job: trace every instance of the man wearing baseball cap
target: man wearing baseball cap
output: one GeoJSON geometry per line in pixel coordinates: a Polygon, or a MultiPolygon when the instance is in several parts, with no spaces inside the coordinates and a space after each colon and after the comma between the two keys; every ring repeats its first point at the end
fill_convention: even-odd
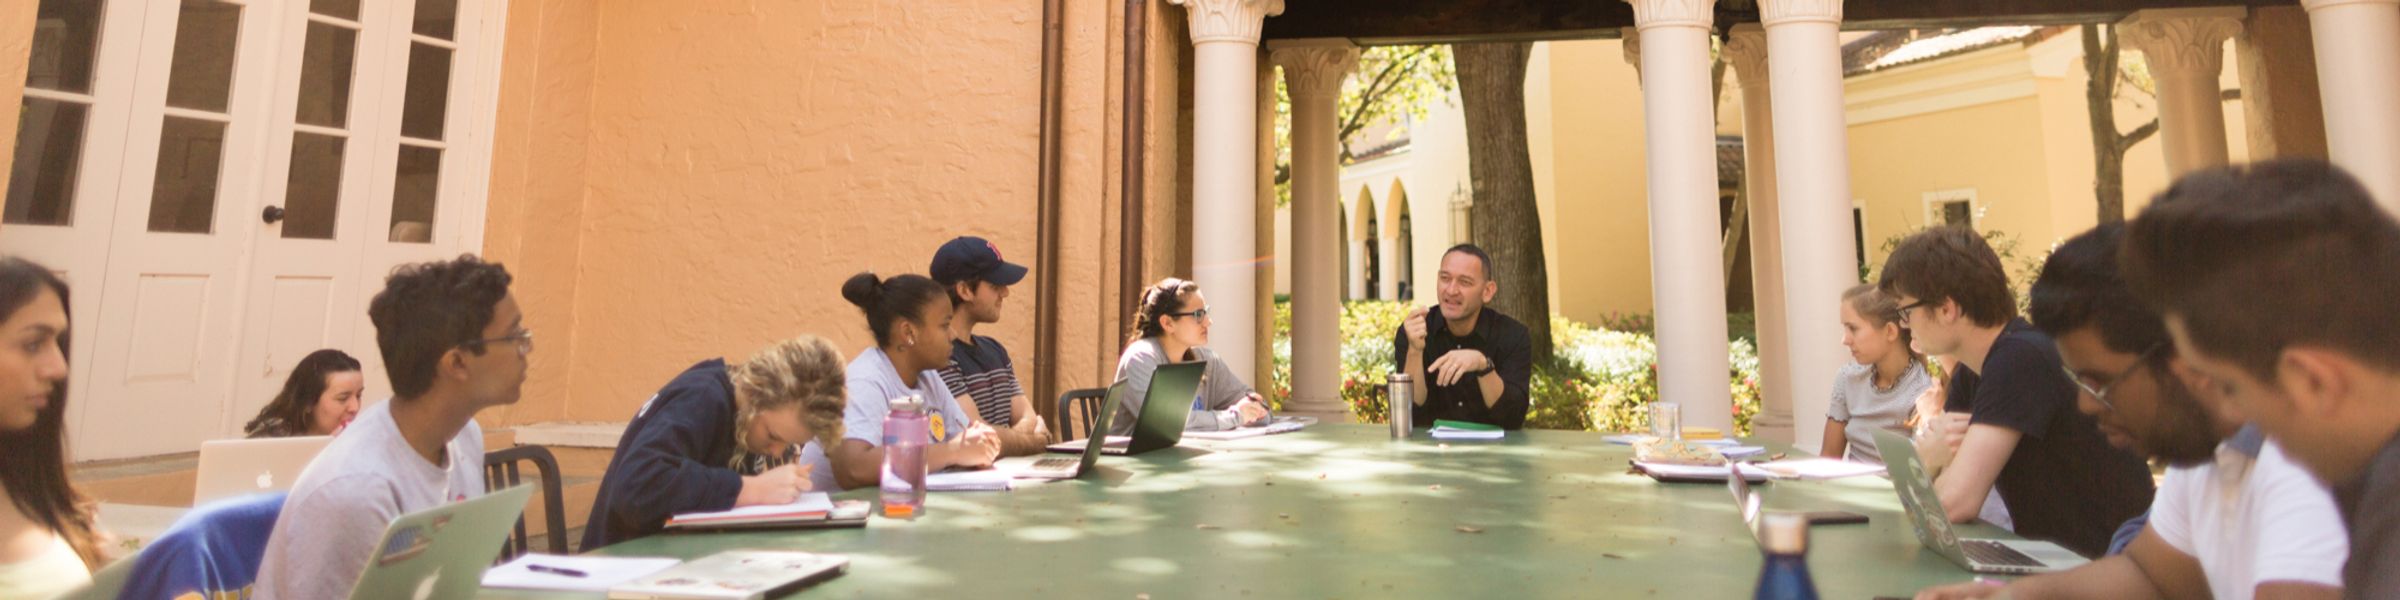
{"type": "Polygon", "coordinates": [[[966,236],[953,239],[938,249],[928,270],[932,278],[949,290],[956,316],[951,323],[952,350],[950,363],[939,372],[943,382],[973,417],[990,424],[1001,434],[1003,456],[1041,454],[1049,442],[1047,429],[1019,382],[1010,355],[996,339],[973,334],[975,326],[998,322],[1010,287],[1024,279],[1028,268],[1004,261],[996,245],[978,237],[966,236]]]}

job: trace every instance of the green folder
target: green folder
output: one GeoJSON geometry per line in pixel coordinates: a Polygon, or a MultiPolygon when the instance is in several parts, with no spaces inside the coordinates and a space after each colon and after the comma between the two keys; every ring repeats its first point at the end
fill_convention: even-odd
{"type": "Polygon", "coordinates": [[[1443,419],[1438,419],[1433,422],[1432,426],[1436,428],[1447,428],[1461,430],[1484,431],[1502,431],[1501,426],[1481,423],[1458,421],[1443,419]]]}

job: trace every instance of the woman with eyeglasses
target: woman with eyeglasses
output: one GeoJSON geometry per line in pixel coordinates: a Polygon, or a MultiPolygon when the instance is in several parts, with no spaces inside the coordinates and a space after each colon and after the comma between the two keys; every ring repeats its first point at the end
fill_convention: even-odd
{"type": "Polygon", "coordinates": [[[1135,324],[1128,343],[1120,358],[1115,378],[1128,384],[1123,403],[1125,410],[1111,423],[1111,435],[1129,435],[1141,411],[1153,373],[1161,364],[1206,360],[1209,369],[1186,422],[1186,430],[1220,431],[1264,423],[1270,415],[1263,397],[1244,382],[1221,358],[1207,348],[1211,324],[1207,301],[1195,282],[1169,277],[1144,291],[1134,317],[1135,324]]]}
{"type": "Polygon", "coordinates": [[[16,258],[0,258],[0,340],[7,342],[0,351],[0,386],[11,392],[0,403],[0,599],[50,598],[89,581],[91,570],[105,563],[102,538],[92,508],[67,477],[63,428],[67,390],[69,332],[68,287],[46,267],[16,258]]]}

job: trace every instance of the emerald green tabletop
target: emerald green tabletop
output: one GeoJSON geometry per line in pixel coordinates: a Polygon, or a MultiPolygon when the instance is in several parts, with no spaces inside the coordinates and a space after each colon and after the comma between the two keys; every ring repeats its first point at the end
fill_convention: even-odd
{"type": "MultiPolygon", "coordinates": [[[[1325,424],[1295,433],[1230,441],[1187,440],[1179,447],[1131,457],[1104,457],[1084,479],[1029,485],[1007,492],[932,493],[918,520],[871,519],[867,528],[659,535],[601,548],[594,555],[693,558],[742,547],[846,554],[852,561],[848,574],[795,594],[799,597],[933,597],[1050,595],[1077,598],[1493,598],[1740,598],[1750,596],[1762,560],[1722,484],[1665,484],[1627,472],[1631,449],[1586,432],[1522,431],[1497,441],[1434,441],[1421,429],[1413,440],[1393,441],[1383,426],[1325,424]]],[[[1923,586],[1969,580],[1972,575],[1918,545],[1887,479],[1870,476],[1831,481],[1786,481],[1759,485],[1769,511],[1845,510],[1870,515],[1870,524],[1819,526],[1811,531],[1809,565],[1823,598],[1907,597],[1923,586]]],[[[597,598],[602,595],[486,590],[487,598],[597,598]]],[[[2008,537],[1997,529],[1975,524],[1961,531],[1984,537],[2008,537]]],[[[837,497],[869,499],[874,490],[854,490],[837,497]]]]}

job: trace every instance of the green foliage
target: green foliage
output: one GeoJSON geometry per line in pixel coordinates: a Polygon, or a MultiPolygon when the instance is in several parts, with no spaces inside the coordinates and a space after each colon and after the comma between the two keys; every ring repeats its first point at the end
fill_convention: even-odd
{"type": "MultiPolygon", "coordinates": [[[[1531,383],[1527,427],[1595,431],[1639,431],[1647,428],[1647,405],[1658,398],[1655,344],[1649,332],[1596,328],[1554,315],[1551,322],[1557,353],[1549,363],[1537,365],[1531,383]]],[[[1392,340],[1408,307],[1398,302],[1361,301],[1345,304],[1342,321],[1341,398],[1359,422],[1383,423],[1387,404],[1385,382],[1394,362],[1392,340]]],[[[1748,435],[1750,419],[1759,408],[1756,352],[1747,339],[1733,341],[1728,383],[1735,399],[1736,434],[1748,435]]],[[[1288,304],[1277,304],[1274,385],[1268,395],[1278,406],[1289,397],[1290,357],[1288,304]]],[[[1631,315],[1625,322],[1646,323],[1647,315],[1631,315]]]]}
{"type": "MultiPolygon", "coordinates": [[[[1448,44],[1411,46],[1380,46],[1362,49],[1358,65],[1346,81],[1337,106],[1337,138],[1341,144],[1341,165],[1351,164],[1356,150],[1388,141],[1384,139],[1357,139],[1362,130],[1381,123],[1422,119],[1434,101],[1443,101],[1456,87],[1455,69],[1448,44]]],[[[1276,97],[1276,186],[1278,207],[1288,205],[1290,198],[1289,173],[1290,154],[1290,98],[1283,77],[1273,78],[1276,97]]]]}

